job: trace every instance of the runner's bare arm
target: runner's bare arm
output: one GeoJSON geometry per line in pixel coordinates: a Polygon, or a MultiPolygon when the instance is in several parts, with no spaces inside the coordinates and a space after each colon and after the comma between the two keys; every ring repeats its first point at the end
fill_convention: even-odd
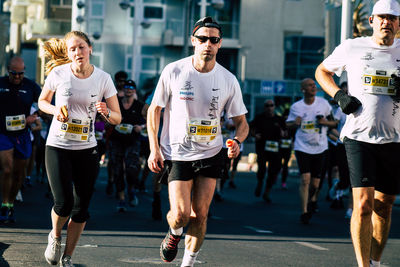
{"type": "Polygon", "coordinates": [[[148,161],[149,168],[152,172],[159,173],[164,166],[163,159],[160,151],[160,147],[158,141],[158,134],[160,122],[160,118],[162,107],[151,104],[147,112],[147,127],[150,149],[151,152],[148,161]]]}
{"type": "MultiPolygon", "coordinates": [[[[232,119],[235,125],[236,130],[234,139],[237,139],[240,143],[244,142],[248,135],[249,131],[249,126],[246,119],[245,115],[239,115],[241,116],[232,117],[232,119]]],[[[228,157],[231,158],[235,158],[239,155],[240,151],[240,147],[238,143],[237,142],[233,142],[233,146],[232,147],[228,149],[228,157]]]]}
{"type": "Polygon", "coordinates": [[[321,63],[317,68],[315,73],[315,77],[317,81],[320,85],[324,91],[332,97],[334,97],[338,90],[341,90],[336,84],[333,78],[334,73],[325,68],[325,66],[321,63]]]}

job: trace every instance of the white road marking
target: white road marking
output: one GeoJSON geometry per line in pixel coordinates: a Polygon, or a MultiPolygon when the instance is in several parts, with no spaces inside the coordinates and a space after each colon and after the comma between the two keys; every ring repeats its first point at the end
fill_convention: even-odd
{"type": "Polygon", "coordinates": [[[329,249],[316,245],[313,244],[308,242],[297,242],[296,240],[295,244],[296,243],[303,246],[309,247],[314,249],[324,251],[325,249],[325,251],[329,250],[329,249]]]}
{"type": "Polygon", "coordinates": [[[96,248],[99,246],[97,245],[96,245],[87,244],[78,246],[76,247],[87,248],[96,248]]]}
{"type": "Polygon", "coordinates": [[[267,230],[257,229],[257,228],[250,226],[245,226],[243,227],[254,231],[258,233],[272,234],[274,232],[267,230]]]}

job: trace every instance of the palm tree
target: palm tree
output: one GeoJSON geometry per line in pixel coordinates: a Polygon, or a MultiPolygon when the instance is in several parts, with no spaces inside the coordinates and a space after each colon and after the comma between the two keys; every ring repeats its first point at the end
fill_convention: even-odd
{"type": "Polygon", "coordinates": [[[368,20],[369,18],[369,11],[367,7],[366,9],[366,5],[363,0],[354,0],[353,21],[353,38],[363,36],[370,35],[370,34],[372,30],[369,26],[368,20]]]}

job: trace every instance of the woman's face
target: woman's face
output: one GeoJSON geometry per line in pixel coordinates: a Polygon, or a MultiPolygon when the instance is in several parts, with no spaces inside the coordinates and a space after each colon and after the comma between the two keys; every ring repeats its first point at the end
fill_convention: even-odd
{"type": "Polygon", "coordinates": [[[68,53],[68,57],[76,67],[82,68],[83,67],[91,63],[89,62],[91,51],[92,53],[92,47],[88,45],[86,41],[81,38],[76,36],[72,36],[66,40],[66,44],[68,53]]]}

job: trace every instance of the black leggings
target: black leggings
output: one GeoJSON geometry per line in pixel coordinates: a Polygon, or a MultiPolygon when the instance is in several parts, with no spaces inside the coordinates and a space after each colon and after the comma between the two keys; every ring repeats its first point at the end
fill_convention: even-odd
{"type": "Polygon", "coordinates": [[[62,217],[70,216],[73,221],[77,223],[84,223],[89,217],[88,209],[91,197],[93,193],[96,180],[99,170],[99,161],[96,147],[80,150],[68,150],[50,146],[46,146],[45,161],[49,182],[54,200],[54,204],[53,209],[56,214],[62,217]]]}

